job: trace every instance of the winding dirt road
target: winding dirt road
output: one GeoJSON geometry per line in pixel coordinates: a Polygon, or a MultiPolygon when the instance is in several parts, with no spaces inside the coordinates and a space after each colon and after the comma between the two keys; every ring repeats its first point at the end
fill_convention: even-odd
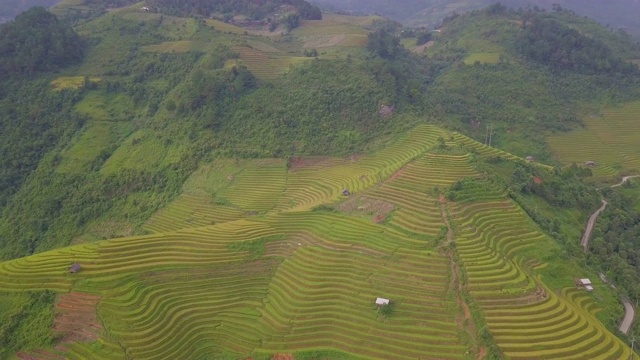
{"type": "Polygon", "coordinates": [[[588,244],[590,237],[592,233],[595,222],[600,214],[605,210],[608,203],[606,200],[602,199],[602,206],[591,215],[589,219],[584,233],[581,241],[581,245],[583,246],[585,252],[588,252],[588,244]]]}
{"type": "MultiPolygon", "coordinates": [[[[588,252],[588,244],[595,222],[600,214],[605,210],[608,203],[605,199],[602,199],[602,206],[591,215],[586,226],[581,242],[585,252],[588,252]]],[[[622,297],[622,302],[625,308],[625,315],[620,325],[619,329],[623,334],[628,334],[633,321],[635,317],[635,309],[628,299],[622,297]]],[[[621,182],[611,186],[613,188],[621,186],[626,183],[630,179],[640,177],[640,175],[634,175],[632,176],[627,176],[623,177],[621,182]]]]}

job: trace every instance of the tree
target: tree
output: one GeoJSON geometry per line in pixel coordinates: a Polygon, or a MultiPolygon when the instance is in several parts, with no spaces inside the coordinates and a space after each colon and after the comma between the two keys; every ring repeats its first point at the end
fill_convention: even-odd
{"type": "Polygon", "coordinates": [[[285,14],[282,18],[282,22],[285,26],[288,32],[295,28],[299,26],[300,17],[298,14],[294,13],[287,13],[289,14],[285,14]]]}
{"type": "Polygon", "coordinates": [[[383,28],[369,34],[368,37],[368,43],[367,47],[369,51],[385,59],[393,59],[400,50],[401,49],[400,40],[392,34],[383,28]]]}

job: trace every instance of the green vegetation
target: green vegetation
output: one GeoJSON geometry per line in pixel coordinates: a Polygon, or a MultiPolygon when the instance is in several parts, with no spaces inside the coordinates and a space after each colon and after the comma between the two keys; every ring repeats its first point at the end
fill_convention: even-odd
{"type": "Polygon", "coordinates": [[[151,0],[147,3],[153,8],[165,13],[173,15],[197,15],[208,17],[215,13],[220,13],[231,17],[237,14],[241,14],[255,20],[263,19],[279,11],[280,7],[286,4],[293,7],[302,19],[318,20],[322,18],[322,14],[318,8],[303,0],[273,0],[263,1],[257,4],[255,2],[247,0],[215,0],[211,1],[197,0],[177,1],[179,0],[151,0]]]}
{"type": "Polygon", "coordinates": [[[0,78],[20,74],[30,74],[55,70],[77,63],[83,58],[83,45],[79,37],[73,29],[59,21],[55,16],[41,7],[35,7],[21,14],[13,21],[0,28],[0,78]]]}
{"type": "MultiPolygon", "coordinates": [[[[488,358],[627,358],[632,352],[612,331],[620,315],[619,293],[597,281],[594,293],[576,291],[573,279],[588,276],[596,280],[600,265],[615,268],[610,275],[618,281],[631,281],[620,293],[636,294],[635,258],[618,223],[633,232],[637,205],[625,199],[598,236],[625,238],[591,265],[576,242],[588,215],[601,201],[591,183],[605,180],[598,168],[564,167],[545,146],[549,134],[555,149],[575,149],[563,139],[579,132],[603,136],[599,144],[587,139],[584,146],[601,149],[603,167],[611,177],[637,168],[635,127],[638,75],[636,68],[621,61],[640,57],[628,37],[612,34],[566,12],[512,11],[500,6],[449,18],[438,34],[420,28],[400,41],[403,28],[380,18],[326,14],[314,21],[316,8],[302,1],[228,2],[150,1],[148,10],[129,1],[67,1],[55,9],[65,22],[34,9],[56,29],[74,30],[66,34],[86,46],[78,61],[8,76],[0,84],[0,260],[0,329],[6,354],[49,352],[64,358],[268,358],[273,354],[293,354],[299,358],[470,359],[485,353],[488,358]],[[537,42],[562,53],[567,66],[546,63],[530,49],[537,42]],[[85,338],[69,337],[61,321],[94,331],[85,338]],[[607,127],[585,122],[586,130],[578,130],[585,114],[605,114],[607,127]],[[402,47],[412,40],[431,42],[419,56],[402,47]],[[375,297],[391,298],[393,310],[375,308],[375,297]],[[286,21],[287,31],[269,31],[263,25],[286,21]],[[68,272],[74,261],[81,265],[79,273],[68,272]],[[81,311],[70,305],[83,303],[92,310],[81,311]],[[614,138],[626,148],[613,152],[614,138]]],[[[42,53],[5,53],[7,61],[38,62],[42,53]]],[[[30,31],[21,19],[2,28],[30,31]]]]}

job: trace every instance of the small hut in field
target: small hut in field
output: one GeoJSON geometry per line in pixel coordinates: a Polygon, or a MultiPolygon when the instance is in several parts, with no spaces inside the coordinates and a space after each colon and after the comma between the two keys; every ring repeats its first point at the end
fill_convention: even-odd
{"type": "Polygon", "coordinates": [[[68,268],[69,272],[73,274],[79,272],[81,270],[81,266],[76,262],[75,262],[68,268]]]}

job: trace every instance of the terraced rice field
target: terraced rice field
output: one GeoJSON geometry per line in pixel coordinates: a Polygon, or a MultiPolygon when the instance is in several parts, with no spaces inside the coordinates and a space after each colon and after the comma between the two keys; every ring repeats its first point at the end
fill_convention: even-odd
{"type": "MultiPolygon", "coordinates": [[[[568,289],[554,293],[534,273],[543,263],[521,256],[523,250],[549,240],[516,204],[499,191],[463,194],[464,202],[446,204],[442,195],[458,179],[480,177],[469,161],[473,155],[444,155],[431,152],[440,137],[452,138],[447,131],[427,125],[418,127],[376,154],[348,158],[264,159],[247,161],[219,160],[198,170],[186,184],[183,194],[151,218],[144,227],[153,234],[79,245],[0,263],[0,292],[52,290],[60,294],[61,306],[78,308],[58,322],[73,334],[84,320],[90,331],[61,348],[35,350],[21,355],[45,359],[48,354],[74,359],[150,359],[246,357],[306,350],[336,351],[370,359],[470,359],[479,351],[471,318],[456,289],[461,283],[478,305],[499,348],[512,359],[629,358],[630,349],[610,333],[593,316],[597,308],[586,294],[568,289]],[[386,221],[380,222],[335,211],[341,202],[359,198],[393,204],[394,211],[386,221]],[[431,240],[452,224],[455,245],[457,262],[431,240]],[[385,315],[373,304],[377,296],[392,299],[393,313],[385,315]],[[77,275],[66,271],[74,261],[83,268],[77,275]],[[341,194],[347,188],[350,197],[341,194]]],[[[479,155],[513,157],[454,134],[451,144],[467,146],[479,155]]]]}
{"type": "Polygon", "coordinates": [[[257,77],[261,79],[274,79],[285,73],[290,67],[312,59],[313,58],[289,56],[262,51],[248,46],[237,46],[232,49],[239,54],[240,60],[232,60],[227,63],[226,68],[238,64],[243,64],[257,77]]]}
{"type": "Polygon", "coordinates": [[[604,111],[601,116],[590,116],[584,119],[585,127],[565,134],[551,136],[548,141],[557,158],[564,164],[578,163],[583,164],[587,161],[595,161],[596,165],[592,170],[595,176],[604,177],[614,176],[623,173],[635,173],[640,171],[640,133],[636,130],[640,122],[640,102],[633,102],[620,107],[610,108],[604,111]]]}
{"type": "MultiPolygon", "coordinates": [[[[78,89],[84,86],[85,81],[85,77],[81,76],[72,76],[70,77],[59,77],[51,82],[51,86],[53,90],[57,90],[59,91],[65,89],[78,89]]],[[[88,78],[91,83],[98,84],[103,80],[99,77],[93,77],[93,76],[88,78]]]]}
{"type": "Polygon", "coordinates": [[[519,207],[509,200],[488,202],[478,202],[457,207],[454,217],[461,231],[456,243],[459,256],[467,274],[469,291],[484,312],[486,321],[500,349],[511,359],[575,359],[584,358],[617,359],[629,357],[630,351],[628,347],[604,328],[593,316],[594,305],[585,293],[566,289],[559,295],[548,289],[529,271],[525,271],[523,263],[535,259],[522,259],[517,256],[520,249],[550,240],[534,226],[519,207]]]}

